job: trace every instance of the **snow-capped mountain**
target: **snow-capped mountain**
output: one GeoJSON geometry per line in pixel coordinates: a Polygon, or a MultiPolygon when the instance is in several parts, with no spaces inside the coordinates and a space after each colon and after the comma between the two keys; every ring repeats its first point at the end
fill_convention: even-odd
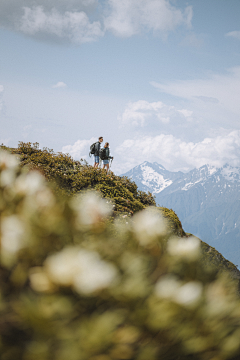
{"type": "Polygon", "coordinates": [[[162,166],[155,162],[154,163],[150,163],[146,161],[142,164],[133,168],[133,169],[122,175],[127,176],[133,180],[138,186],[142,191],[149,191],[155,194],[159,193],[172,184],[176,180],[184,174],[181,172],[171,172],[167,170],[162,166]]]}
{"type": "Polygon", "coordinates": [[[231,166],[227,164],[220,168],[207,165],[192,170],[187,173],[180,172],[172,172],[167,170],[162,166],[156,163],[144,162],[122,175],[130,177],[137,184],[139,189],[145,191],[150,191],[155,195],[157,204],[168,208],[172,208],[177,214],[182,222],[184,230],[198,236],[219,251],[228,259],[240,266],[240,168],[231,166]]]}

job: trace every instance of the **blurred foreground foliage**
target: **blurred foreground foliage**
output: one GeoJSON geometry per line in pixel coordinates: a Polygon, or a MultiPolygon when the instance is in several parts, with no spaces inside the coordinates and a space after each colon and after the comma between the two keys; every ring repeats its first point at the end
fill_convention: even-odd
{"type": "Polygon", "coordinates": [[[98,192],[91,190],[72,197],[59,196],[40,173],[19,166],[19,161],[7,152],[0,152],[0,214],[1,218],[0,289],[0,354],[2,360],[114,360],[122,359],[143,360],[236,360],[240,358],[240,304],[237,285],[227,272],[221,274],[203,262],[200,241],[193,236],[186,238],[179,237],[159,209],[152,207],[138,212],[131,218],[123,214],[109,221],[113,207],[111,202],[101,197],[98,192]]]}

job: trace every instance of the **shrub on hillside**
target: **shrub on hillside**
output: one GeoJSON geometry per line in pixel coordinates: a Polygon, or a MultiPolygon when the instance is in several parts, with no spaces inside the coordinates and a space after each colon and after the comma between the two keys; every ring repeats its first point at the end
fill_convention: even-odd
{"type": "Polygon", "coordinates": [[[121,359],[144,360],[184,360],[193,359],[210,360],[239,359],[240,315],[240,306],[235,284],[226,277],[217,275],[201,263],[199,240],[193,237],[183,239],[172,235],[160,212],[152,208],[138,212],[131,219],[122,215],[113,222],[107,221],[112,209],[112,203],[102,198],[93,191],[83,193],[79,196],[62,199],[55,194],[39,172],[30,172],[20,168],[17,159],[6,152],[0,152],[0,205],[1,225],[0,304],[0,353],[3,360],[36,360],[112,360],[121,359]]]}

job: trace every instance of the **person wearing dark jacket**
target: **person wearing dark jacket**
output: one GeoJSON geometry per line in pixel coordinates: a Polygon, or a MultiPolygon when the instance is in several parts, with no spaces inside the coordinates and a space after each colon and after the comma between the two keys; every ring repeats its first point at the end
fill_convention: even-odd
{"type": "Polygon", "coordinates": [[[109,167],[109,159],[113,159],[112,155],[111,157],[110,154],[109,144],[107,141],[104,146],[104,150],[105,154],[104,152],[103,165],[103,169],[106,169],[108,173],[109,167]]]}
{"type": "Polygon", "coordinates": [[[101,142],[103,141],[103,137],[99,137],[99,140],[95,145],[94,160],[95,158],[94,167],[96,167],[97,168],[99,164],[99,154],[101,146],[101,142]]]}

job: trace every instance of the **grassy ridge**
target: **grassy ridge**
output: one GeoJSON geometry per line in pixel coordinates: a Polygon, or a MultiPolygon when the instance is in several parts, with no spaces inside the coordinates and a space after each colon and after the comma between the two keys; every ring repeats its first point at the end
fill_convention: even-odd
{"type": "Polygon", "coordinates": [[[38,148],[38,143],[26,143],[20,142],[17,149],[11,149],[3,146],[1,147],[19,156],[21,162],[21,166],[27,166],[31,169],[40,171],[48,181],[53,181],[57,183],[57,188],[59,193],[67,195],[73,195],[83,190],[94,189],[101,192],[104,197],[113,199],[115,205],[114,214],[116,215],[120,213],[131,215],[136,212],[143,209],[147,206],[156,206],[155,200],[151,193],[147,194],[137,189],[137,185],[126,177],[120,177],[113,174],[114,173],[107,174],[105,170],[100,169],[96,169],[89,165],[84,161],[75,161],[68,154],[58,153],[54,153],[53,150],[45,148],[42,150],[38,148]]]}

